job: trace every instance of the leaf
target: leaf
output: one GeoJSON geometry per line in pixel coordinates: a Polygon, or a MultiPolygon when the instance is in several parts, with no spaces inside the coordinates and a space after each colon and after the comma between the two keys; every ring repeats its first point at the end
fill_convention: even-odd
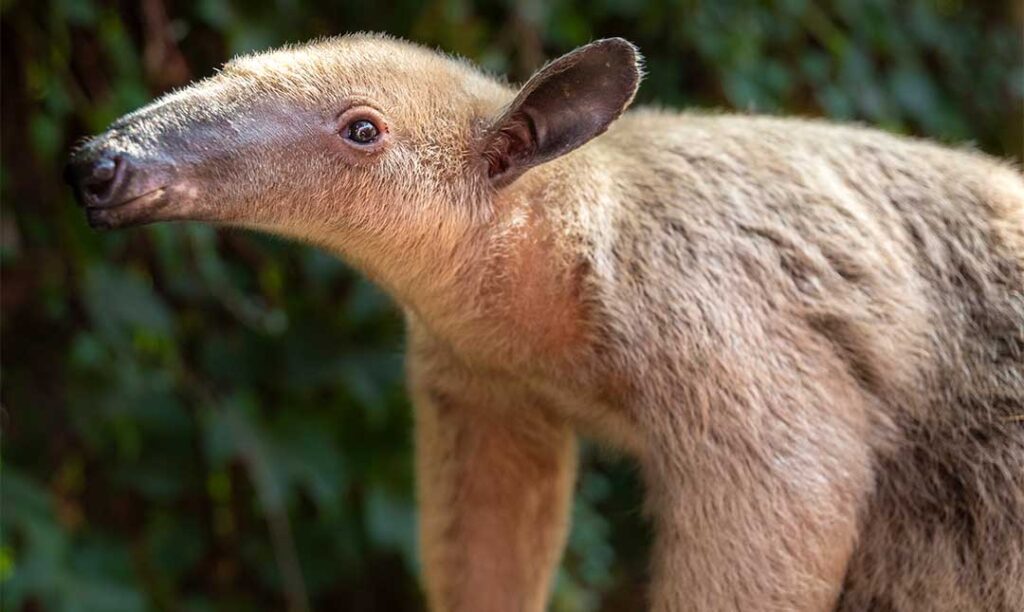
{"type": "Polygon", "coordinates": [[[95,262],[88,267],[83,288],[83,298],[91,319],[99,334],[105,339],[121,345],[127,343],[133,332],[142,331],[169,338],[172,332],[172,317],[163,301],[153,290],[152,285],[138,275],[121,268],[116,268],[103,263],[95,262]]]}
{"type": "Polygon", "coordinates": [[[287,415],[274,429],[275,454],[289,475],[289,481],[306,489],[321,511],[330,514],[335,514],[339,509],[340,495],[346,486],[345,472],[337,441],[331,436],[329,423],[309,418],[303,419],[287,415]]]}
{"type": "Polygon", "coordinates": [[[366,503],[367,532],[377,544],[400,551],[408,568],[418,568],[415,511],[409,505],[395,498],[379,486],[371,490],[366,503]]]}

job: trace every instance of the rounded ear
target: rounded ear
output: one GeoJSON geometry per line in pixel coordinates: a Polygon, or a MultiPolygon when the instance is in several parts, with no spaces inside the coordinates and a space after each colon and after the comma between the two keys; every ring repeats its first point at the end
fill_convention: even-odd
{"type": "Polygon", "coordinates": [[[579,48],[547,64],[526,83],[512,102],[493,122],[485,135],[482,151],[489,177],[498,185],[508,184],[528,169],[574,150],[605,131],[633,100],[642,76],[642,58],[634,44],[620,38],[601,39],[579,48]]]}

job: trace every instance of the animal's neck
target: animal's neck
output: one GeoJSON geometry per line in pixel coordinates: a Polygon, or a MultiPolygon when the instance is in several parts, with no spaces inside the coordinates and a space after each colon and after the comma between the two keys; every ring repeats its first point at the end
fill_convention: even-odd
{"type": "Polygon", "coordinates": [[[573,235],[571,201],[550,202],[550,175],[542,171],[523,176],[514,188],[506,190],[494,201],[493,218],[483,227],[473,229],[443,252],[430,255],[441,265],[422,273],[414,288],[398,298],[431,332],[465,360],[484,366],[519,368],[526,363],[541,367],[567,359],[586,342],[586,314],[581,290],[590,265],[573,235]]]}

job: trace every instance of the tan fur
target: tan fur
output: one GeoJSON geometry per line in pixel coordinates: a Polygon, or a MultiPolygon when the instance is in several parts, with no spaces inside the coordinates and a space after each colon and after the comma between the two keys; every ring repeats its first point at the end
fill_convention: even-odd
{"type": "Polygon", "coordinates": [[[206,218],[290,235],[334,250],[386,287],[408,315],[410,386],[417,412],[417,452],[425,585],[432,610],[541,610],[565,539],[574,461],[572,430],[595,436],[635,457],[643,469],[657,532],[651,603],[655,610],[1024,610],[1024,377],[1024,182],[1018,171],[984,156],[860,128],[792,119],[638,111],[622,116],[606,133],[573,152],[532,169],[507,186],[492,187],[478,171],[486,126],[515,95],[514,90],[453,59],[402,42],[371,36],[352,36],[233,61],[218,77],[177,94],[171,105],[231,108],[253,99],[292,109],[333,108],[344,98],[363,98],[387,115],[394,146],[375,164],[341,170],[317,140],[276,141],[248,150],[229,169],[210,168],[219,181],[193,179],[203,201],[168,217],[206,218]]]}

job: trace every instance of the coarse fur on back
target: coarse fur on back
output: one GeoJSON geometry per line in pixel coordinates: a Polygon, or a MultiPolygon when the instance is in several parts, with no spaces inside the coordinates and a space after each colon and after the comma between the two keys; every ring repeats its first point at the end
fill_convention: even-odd
{"type": "Polygon", "coordinates": [[[426,593],[434,610],[543,610],[564,542],[574,476],[576,433],[595,437],[635,458],[647,481],[647,506],[656,528],[650,605],[657,610],[1024,610],[1024,179],[1017,168],[986,156],[860,127],[797,119],[642,110],[622,114],[636,93],[642,73],[638,50],[622,39],[599,40],[549,64],[517,90],[462,61],[389,37],[360,34],[234,59],[223,71],[123,119],[75,153],[71,168],[94,226],[119,226],[162,220],[197,219],[279,233],[330,249],[366,273],[395,297],[407,319],[409,384],[415,405],[421,549],[426,593]]]}

